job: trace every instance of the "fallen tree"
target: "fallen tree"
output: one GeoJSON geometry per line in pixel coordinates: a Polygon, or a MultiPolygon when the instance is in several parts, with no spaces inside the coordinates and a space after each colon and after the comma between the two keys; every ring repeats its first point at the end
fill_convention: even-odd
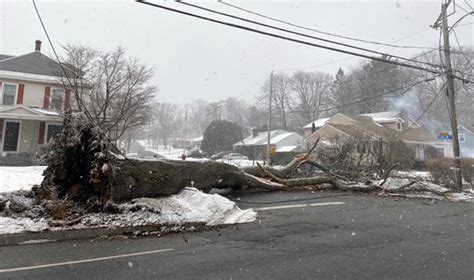
{"type": "MultiPolygon", "coordinates": [[[[40,186],[33,189],[38,198],[49,200],[70,201],[83,205],[88,211],[99,211],[114,203],[127,201],[142,197],[157,197],[175,194],[188,185],[206,192],[214,188],[233,188],[238,189],[245,187],[272,190],[283,190],[296,187],[311,187],[324,185],[340,190],[371,192],[398,193],[396,189],[383,188],[391,169],[384,174],[383,181],[371,178],[355,181],[339,175],[312,159],[310,155],[317,142],[308,153],[297,156],[288,165],[281,167],[260,166],[240,167],[216,161],[198,161],[156,160],[144,161],[125,158],[117,154],[103,133],[81,114],[67,114],[64,120],[62,133],[50,143],[50,151],[44,159],[48,166],[44,173],[44,179],[40,186]],[[305,164],[315,167],[323,171],[312,177],[294,176],[296,169],[305,164]]],[[[406,187],[400,188],[400,192],[406,192],[413,183],[406,187]]]]}
{"type": "Polygon", "coordinates": [[[336,180],[331,176],[324,176],[313,178],[292,179],[290,184],[276,180],[272,180],[268,174],[278,178],[285,178],[303,164],[309,161],[309,154],[298,156],[286,166],[278,168],[264,166],[240,167],[216,161],[190,161],[162,160],[144,161],[125,158],[117,154],[99,129],[91,124],[82,114],[69,115],[64,120],[62,133],[50,143],[50,151],[44,159],[48,166],[44,173],[44,179],[40,186],[34,189],[39,196],[46,199],[66,199],[84,203],[90,206],[104,206],[108,201],[121,202],[141,197],[156,197],[169,195],[177,193],[186,186],[191,186],[206,192],[214,188],[240,188],[244,186],[273,190],[296,186],[327,183],[336,185],[336,180]]]}

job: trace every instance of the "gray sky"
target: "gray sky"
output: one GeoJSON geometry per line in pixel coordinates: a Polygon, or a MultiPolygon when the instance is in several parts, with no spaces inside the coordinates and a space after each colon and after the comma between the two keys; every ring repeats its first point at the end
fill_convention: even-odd
{"type": "MultiPolygon", "coordinates": [[[[212,101],[232,96],[252,101],[271,70],[291,72],[299,69],[308,71],[315,70],[334,74],[340,66],[346,71],[360,63],[362,59],[251,33],[194,19],[130,1],[36,1],[56,48],[68,43],[79,43],[106,50],[120,45],[126,48],[128,54],[137,57],[155,69],[154,84],[159,87],[158,100],[182,103],[201,98],[212,101]]],[[[438,46],[439,32],[429,28],[440,13],[441,0],[425,1],[303,1],[234,1],[227,1],[254,11],[324,31],[367,40],[405,45],[434,47],[438,46]]],[[[43,53],[52,54],[30,1],[14,0],[0,0],[0,54],[18,55],[33,51],[35,38],[43,41],[43,53]]],[[[330,39],[402,56],[413,56],[421,50],[392,48],[354,42],[325,36],[330,39]]],[[[473,45],[474,24],[474,16],[469,16],[463,20],[464,25],[456,28],[461,45],[473,45]]],[[[213,1],[203,1],[194,3],[279,26],[297,29],[249,15],[213,1]]],[[[156,3],[213,17],[218,16],[201,12],[170,1],[149,0],[156,3]]],[[[458,7],[450,23],[466,13],[458,7]]],[[[469,10],[465,2],[457,0],[457,4],[469,10]]],[[[451,46],[457,46],[454,39],[451,46]]]]}

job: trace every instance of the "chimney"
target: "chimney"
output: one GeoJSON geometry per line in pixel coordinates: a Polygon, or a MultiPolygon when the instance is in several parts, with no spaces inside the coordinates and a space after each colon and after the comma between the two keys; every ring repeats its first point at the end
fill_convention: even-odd
{"type": "Polygon", "coordinates": [[[42,44],[41,40],[36,40],[35,43],[35,51],[40,52],[41,50],[41,42],[42,44]]]}

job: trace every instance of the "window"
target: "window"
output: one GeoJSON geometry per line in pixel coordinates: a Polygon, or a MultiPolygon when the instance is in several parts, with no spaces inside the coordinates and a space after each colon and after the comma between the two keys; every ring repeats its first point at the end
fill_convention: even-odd
{"type": "Polygon", "coordinates": [[[62,125],[57,124],[48,124],[47,127],[46,135],[46,139],[45,143],[49,143],[50,139],[57,136],[61,132],[62,128],[62,125]]]}
{"type": "Polygon", "coordinates": [[[402,130],[402,124],[399,122],[397,122],[396,125],[396,129],[398,130],[402,130]]]}
{"type": "Polygon", "coordinates": [[[15,103],[16,96],[17,92],[17,85],[13,84],[4,84],[3,89],[2,100],[2,104],[5,105],[14,105],[15,103]]]}
{"type": "Polygon", "coordinates": [[[51,92],[51,95],[50,100],[51,100],[50,104],[51,108],[57,111],[61,111],[63,110],[64,98],[65,94],[63,89],[57,88],[53,88],[51,92]]]}
{"type": "Polygon", "coordinates": [[[3,136],[4,134],[3,145],[3,151],[6,152],[17,152],[18,148],[20,131],[20,122],[18,121],[6,121],[3,136]]]}
{"type": "Polygon", "coordinates": [[[465,134],[463,133],[459,133],[458,138],[460,143],[461,142],[465,142],[465,134]]]}

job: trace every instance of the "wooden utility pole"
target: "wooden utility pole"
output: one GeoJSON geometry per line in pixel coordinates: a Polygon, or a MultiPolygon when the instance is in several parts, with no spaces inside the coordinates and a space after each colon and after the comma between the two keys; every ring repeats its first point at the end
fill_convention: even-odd
{"type": "Polygon", "coordinates": [[[273,71],[272,71],[270,76],[270,80],[269,99],[268,118],[267,131],[267,161],[268,165],[271,165],[272,150],[270,141],[271,139],[271,120],[272,115],[271,113],[272,109],[272,105],[273,85],[273,71]]]}
{"type": "Polygon", "coordinates": [[[447,16],[448,18],[447,11],[448,7],[451,1],[449,1],[442,4],[441,19],[441,26],[443,35],[444,49],[445,62],[447,83],[447,89],[449,114],[452,133],[453,149],[454,160],[455,166],[454,173],[455,171],[455,191],[462,191],[462,175],[461,162],[459,142],[458,134],[457,115],[456,117],[455,99],[454,80],[452,67],[450,50],[449,33],[448,23],[447,16]]]}

